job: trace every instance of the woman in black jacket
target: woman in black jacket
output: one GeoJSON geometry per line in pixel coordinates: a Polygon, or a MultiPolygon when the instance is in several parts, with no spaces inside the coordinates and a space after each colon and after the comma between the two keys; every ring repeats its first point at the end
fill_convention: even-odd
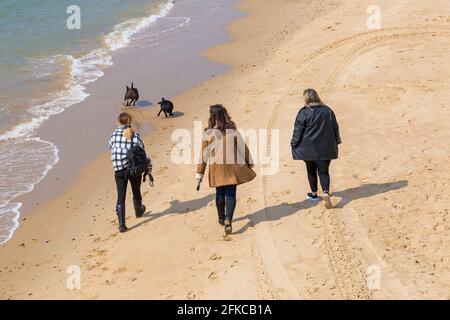
{"type": "Polygon", "coordinates": [[[324,193],[325,208],[329,209],[333,208],[330,196],[330,184],[329,167],[332,160],[338,158],[338,146],[341,142],[339,131],[339,127],[334,113],[331,108],[323,104],[317,92],[313,89],[306,89],[303,94],[305,106],[299,111],[295,122],[293,136],[291,142],[292,152],[294,160],[301,160],[305,161],[307,169],[309,183],[311,188],[311,192],[307,194],[307,198],[314,201],[318,201],[318,176],[324,193]]]}

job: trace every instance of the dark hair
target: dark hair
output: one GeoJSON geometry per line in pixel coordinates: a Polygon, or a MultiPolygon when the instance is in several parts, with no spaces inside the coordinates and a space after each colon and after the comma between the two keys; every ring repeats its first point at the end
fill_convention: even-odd
{"type": "Polygon", "coordinates": [[[132,118],[130,114],[126,112],[123,112],[119,114],[118,119],[119,124],[124,125],[131,125],[132,121],[132,118]]]}
{"type": "Polygon", "coordinates": [[[225,133],[227,129],[236,129],[236,126],[229,115],[226,108],[222,105],[221,104],[218,104],[210,106],[210,116],[208,122],[208,128],[206,129],[211,129],[215,128],[219,129],[222,133],[225,133]]]}
{"type": "Polygon", "coordinates": [[[309,88],[310,89],[306,89],[303,93],[303,95],[305,102],[305,104],[308,105],[312,103],[316,103],[324,105],[318,94],[316,90],[309,88]]]}

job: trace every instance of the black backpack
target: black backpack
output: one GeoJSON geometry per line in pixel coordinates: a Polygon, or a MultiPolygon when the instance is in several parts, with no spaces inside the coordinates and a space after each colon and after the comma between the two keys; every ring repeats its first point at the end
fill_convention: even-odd
{"type": "Polygon", "coordinates": [[[127,152],[127,156],[129,164],[128,163],[127,174],[130,177],[134,177],[139,176],[145,173],[148,173],[149,160],[144,149],[138,144],[134,144],[133,140],[134,138],[134,133],[131,139],[131,148],[127,152]]]}

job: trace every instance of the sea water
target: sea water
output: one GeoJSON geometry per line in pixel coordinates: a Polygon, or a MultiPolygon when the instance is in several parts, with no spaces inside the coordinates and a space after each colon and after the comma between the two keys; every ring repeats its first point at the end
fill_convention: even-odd
{"type": "MultiPolygon", "coordinates": [[[[114,54],[132,43],[140,32],[166,17],[176,4],[171,0],[79,0],[75,1],[57,0],[1,0],[0,5],[0,244],[10,239],[19,222],[21,204],[13,201],[17,197],[31,190],[58,161],[58,149],[51,142],[42,140],[35,136],[35,132],[43,122],[53,115],[63,112],[67,108],[86,99],[89,95],[85,90],[85,85],[102,77],[104,69],[113,64],[114,54]],[[74,3],[80,10],[80,29],[67,28],[67,20],[74,12],[66,9],[74,3]]],[[[188,17],[180,17],[164,23],[164,29],[156,30],[154,36],[178,28],[189,22],[188,17]]]]}

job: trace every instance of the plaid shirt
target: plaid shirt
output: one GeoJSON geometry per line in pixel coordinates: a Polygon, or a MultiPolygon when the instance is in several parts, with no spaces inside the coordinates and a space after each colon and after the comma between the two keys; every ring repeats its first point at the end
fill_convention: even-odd
{"type": "MultiPolygon", "coordinates": [[[[127,151],[131,148],[132,144],[131,140],[127,139],[124,135],[124,131],[127,127],[123,126],[119,127],[114,131],[109,140],[109,147],[111,151],[111,160],[115,171],[119,171],[127,168],[128,164],[127,151]]],[[[144,144],[139,134],[135,132],[132,139],[134,144],[140,146],[144,149],[144,144]]],[[[150,166],[151,168],[151,161],[150,166]]]]}

